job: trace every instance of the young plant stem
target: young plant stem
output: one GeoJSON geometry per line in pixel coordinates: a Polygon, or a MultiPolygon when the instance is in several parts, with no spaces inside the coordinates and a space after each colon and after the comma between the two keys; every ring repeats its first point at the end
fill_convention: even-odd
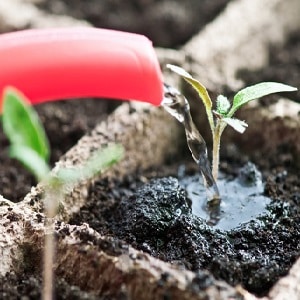
{"type": "Polygon", "coordinates": [[[45,300],[52,300],[53,290],[54,274],[53,270],[54,258],[55,249],[54,232],[54,222],[53,218],[46,218],[45,230],[44,249],[44,258],[43,283],[44,281],[43,288],[43,294],[42,299],[45,300]]]}
{"type": "Polygon", "coordinates": [[[55,237],[54,233],[55,227],[55,222],[54,218],[56,214],[58,206],[57,203],[57,199],[61,199],[60,188],[56,189],[55,186],[51,186],[51,183],[47,183],[50,185],[46,187],[46,196],[44,200],[45,212],[45,227],[44,250],[44,259],[43,282],[43,291],[42,300],[53,300],[54,273],[55,251],[55,237]]]}
{"type": "Polygon", "coordinates": [[[218,119],[216,123],[215,130],[214,128],[213,135],[213,144],[212,163],[212,172],[214,180],[217,182],[218,176],[219,165],[220,153],[220,142],[222,133],[226,126],[226,123],[222,122],[222,120],[218,119]]]}
{"type": "Polygon", "coordinates": [[[210,127],[212,135],[213,141],[212,161],[212,174],[215,181],[216,182],[217,182],[218,174],[219,160],[220,140],[222,132],[221,129],[220,120],[217,120],[216,124],[215,124],[212,111],[211,108],[206,108],[206,112],[210,127]]]}

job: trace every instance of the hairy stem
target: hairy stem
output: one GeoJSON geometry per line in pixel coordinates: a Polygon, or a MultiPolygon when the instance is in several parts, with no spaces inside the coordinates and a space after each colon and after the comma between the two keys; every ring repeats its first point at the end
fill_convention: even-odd
{"type": "Polygon", "coordinates": [[[212,110],[207,108],[206,107],[206,112],[210,127],[213,137],[214,136],[215,126],[213,117],[212,110]]]}
{"type": "Polygon", "coordinates": [[[217,121],[213,134],[213,148],[212,157],[212,172],[214,180],[217,181],[218,177],[219,168],[220,152],[220,142],[222,133],[226,126],[226,123],[221,121],[222,120],[217,120],[217,121]]]}

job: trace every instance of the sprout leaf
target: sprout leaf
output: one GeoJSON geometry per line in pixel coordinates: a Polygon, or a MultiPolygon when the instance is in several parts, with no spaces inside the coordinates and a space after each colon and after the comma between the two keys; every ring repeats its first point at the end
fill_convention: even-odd
{"type": "Polygon", "coordinates": [[[48,174],[50,170],[48,165],[45,161],[37,152],[26,146],[20,145],[11,145],[10,150],[10,155],[11,157],[20,161],[38,180],[43,180],[48,174]]]}
{"type": "Polygon", "coordinates": [[[222,120],[232,127],[237,131],[240,133],[244,133],[244,132],[248,126],[249,125],[245,122],[241,120],[233,118],[229,118],[225,117],[227,118],[222,118],[222,120]]]}
{"type": "Polygon", "coordinates": [[[64,168],[59,170],[57,175],[58,179],[65,183],[74,184],[79,181],[85,179],[91,178],[100,173],[104,171],[120,160],[123,156],[124,150],[122,146],[117,144],[111,144],[105,148],[95,152],[92,156],[85,164],[82,168],[64,168]]]}
{"type": "Polygon", "coordinates": [[[222,95],[219,95],[217,98],[217,113],[221,114],[222,115],[226,115],[226,114],[229,110],[231,104],[230,103],[228,99],[226,99],[228,98],[222,95]]]}
{"type": "Polygon", "coordinates": [[[4,132],[13,146],[23,146],[31,149],[37,152],[38,155],[45,160],[48,160],[49,154],[49,144],[45,132],[35,111],[31,106],[26,103],[27,102],[25,96],[15,89],[10,87],[5,89],[3,105],[3,115],[2,119],[4,132]]]}
{"type": "Polygon", "coordinates": [[[232,108],[228,114],[230,118],[234,113],[237,110],[243,105],[251,101],[256,99],[273,93],[282,92],[290,92],[295,91],[298,89],[291,86],[280,83],[274,82],[263,82],[245,88],[241,90],[234,96],[232,108]]]}
{"type": "Polygon", "coordinates": [[[212,106],[212,102],[208,93],[205,87],[199,81],[192,77],[192,75],[187,72],[182,68],[171,64],[167,64],[167,67],[172,71],[183,77],[198,93],[204,104],[206,109],[209,110],[210,110],[212,106]]]}

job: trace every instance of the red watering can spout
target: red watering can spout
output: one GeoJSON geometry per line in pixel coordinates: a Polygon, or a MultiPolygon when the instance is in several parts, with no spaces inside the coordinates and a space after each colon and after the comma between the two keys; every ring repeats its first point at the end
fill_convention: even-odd
{"type": "MultiPolygon", "coordinates": [[[[150,40],[141,35],[111,30],[91,28],[68,28],[66,29],[37,29],[8,33],[0,35],[0,90],[2,95],[5,86],[12,86],[22,91],[32,104],[53,100],[83,97],[96,97],[126,99],[148,102],[154,105],[160,105],[163,98],[163,91],[162,76],[158,61],[150,40]]],[[[2,96],[0,102],[0,114],[2,109],[2,96]]]]}

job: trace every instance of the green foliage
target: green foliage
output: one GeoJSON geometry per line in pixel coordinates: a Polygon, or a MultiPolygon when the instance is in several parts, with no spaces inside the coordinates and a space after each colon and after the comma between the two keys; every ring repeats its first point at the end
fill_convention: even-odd
{"type": "Polygon", "coordinates": [[[187,72],[182,68],[174,65],[168,64],[167,67],[184,78],[188,83],[192,85],[192,86],[198,93],[200,97],[204,103],[205,107],[209,109],[212,107],[212,102],[208,93],[204,85],[202,85],[199,81],[192,77],[192,75],[187,72]]]}
{"type": "Polygon", "coordinates": [[[229,117],[233,115],[239,108],[245,104],[246,104],[251,101],[273,93],[284,92],[292,92],[297,90],[297,88],[286,85],[281,83],[273,82],[263,82],[245,88],[241,90],[234,96],[233,100],[233,104],[228,115],[229,117]]]}
{"type": "Polygon", "coordinates": [[[212,102],[207,90],[204,85],[203,85],[196,79],[182,68],[171,64],[167,64],[168,68],[182,77],[197,91],[201,100],[202,100],[205,107],[208,119],[211,129],[212,131],[214,126],[213,123],[213,118],[211,112],[212,106],[212,102]]]}
{"type": "MultiPolygon", "coordinates": [[[[281,83],[273,82],[263,82],[245,88],[241,90],[235,95],[233,99],[232,106],[227,98],[223,95],[219,95],[216,102],[217,106],[216,111],[214,112],[218,119],[223,121],[227,124],[230,125],[239,132],[243,132],[243,128],[247,127],[247,124],[243,121],[231,118],[236,111],[244,105],[251,101],[256,99],[273,93],[284,92],[290,92],[295,91],[298,89],[281,83]]],[[[208,118],[211,119],[212,109],[212,102],[210,97],[205,87],[196,79],[190,74],[180,67],[168,64],[167,67],[184,78],[198,93],[203,103],[208,114],[208,118]]],[[[211,127],[215,128],[215,122],[211,127]]]]}
{"type": "Polygon", "coordinates": [[[25,167],[27,169],[34,175],[37,180],[43,180],[49,173],[50,169],[46,161],[35,151],[31,148],[22,145],[18,145],[12,144],[9,151],[10,155],[10,157],[16,159],[22,163],[25,167]]]}
{"type": "Polygon", "coordinates": [[[217,112],[222,115],[226,115],[229,110],[231,105],[228,99],[226,99],[228,98],[222,95],[219,95],[217,98],[217,112]]]}
{"type": "Polygon", "coordinates": [[[77,167],[65,169],[60,169],[56,175],[59,180],[64,183],[69,184],[73,184],[81,180],[91,178],[111,167],[111,166],[117,162],[122,158],[124,154],[124,150],[122,146],[115,144],[111,144],[105,148],[97,151],[93,154],[85,164],[84,168],[77,168],[77,167]]]}
{"type": "Polygon", "coordinates": [[[19,146],[24,149],[26,147],[33,150],[42,159],[46,161],[48,160],[50,151],[49,149],[49,145],[43,126],[42,126],[37,114],[33,108],[28,104],[28,100],[20,92],[13,88],[10,87],[5,89],[4,93],[3,110],[3,129],[11,144],[15,147],[19,146]]]}

